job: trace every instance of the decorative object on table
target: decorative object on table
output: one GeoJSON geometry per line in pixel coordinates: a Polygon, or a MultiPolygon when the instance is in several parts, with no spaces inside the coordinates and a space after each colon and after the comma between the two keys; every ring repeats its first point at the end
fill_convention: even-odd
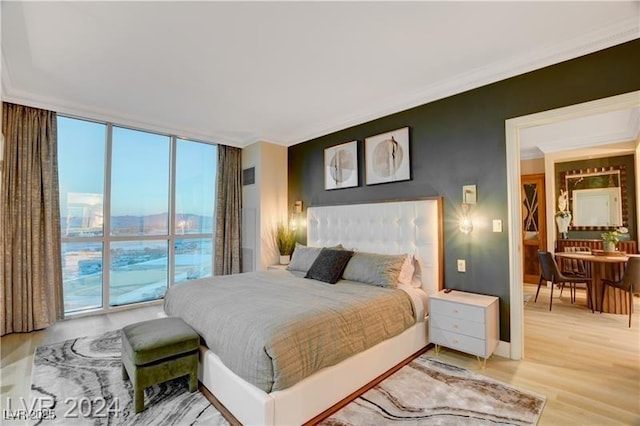
{"type": "Polygon", "coordinates": [[[365,139],[366,181],[366,185],[408,180],[410,179],[409,127],[405,127],[397,130],[374,136],[365,139]]]}
{"type": "Polygon", "coordinates": [[[556,223],[558,227],[558,230],[562,237],[562,239],[568,239],[568,229],[571,222],[572,216],[569,211],[558,211],[555,216],[556,223]]]}
{"type": "Polygon", "coordinates": [[[381,424],[390,425],[418,425],[447,424],[451,425],[490,424],[536,425],[542,412],[546,398],[540,395],[519,390],[511,385],[474,373],[468,370],[440,362],[423,354],[319,424],[348,426],[381,424]]]}
{"type": "Polygon", "coordinates": [[[55,425],[67,425],[71,420],[79,420],[78,424],[104,425],[131,424],[144,426],[153,425],[180,425],[184,424],[225,425],[229,424],[200,392],[189,393],[187,376],[150,387],[145,390],[146,410],[136,415],[133,406],[131,382],[122,378],[121,350],[122,346],[120,329],[97,336],[77,338],[53,344],[38,347],[35,353],[31,387],[30,401],[36,401],[40,398],[54,398],[57,403],[54,408],[55,419],[47,419],[38,424],[55,425]],[[91,419],[83,418],[82,413],[93,409],[91,419]],[[65,412],[78,417],[75,419],[65,416],[65,412]],[[99,409],[101,415],[96,415],[99,409]],[[73,404],[77,404],[73,410],[73,404]]]}
{"type": "Polygon", "coordinates": [[[629,233],[627,227],[620,227],[614,230],[602,233],[601,237],[603,241],[603,249],[605,253],[612,253],[616,251],[616,245],[620,240],[621,235],[629,233]]]}
{"type": "Polygon", "coordinates": [[[358,186],[358,168],[357,145],[357,141],[353,141],[324,149],[325,186],[325,190],[345,188],[358,186]]]}
{"type": "Polygon", "coordinates": [[[279,263],[285,265],[289,264],[291,255],[295,247],[296,241],[296,231],[293,229],[283,224],[279,224],[276,229],[276,242],[279,252],[280,256],[279,263]]]}

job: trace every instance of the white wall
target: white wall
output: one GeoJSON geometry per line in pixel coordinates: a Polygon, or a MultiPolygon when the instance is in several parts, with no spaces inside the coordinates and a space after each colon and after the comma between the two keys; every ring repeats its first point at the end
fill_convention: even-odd
{"type": "Polygon", "coordinates": [[[522,160],[521,159],[520,170],[521,175],[540,174],[545,172],[545,167],[544,158],[541,158],[522,160]]]}
{"type": "Polygon", "coordinates": [[[265,142],[257,142],[243,149],[242,161],[243,169],[255,166],[255,184],[243,186],[243,255],[248,258],[249,250],[252,250],[251,266],[245,262],[244,271],[255,270],[264,270],[270,265],[278,263],[279,255],[274,238],[274,231],[278,223],[286,221],[288,212],[288,176],[287,151],[286,147],[265,142]]]}

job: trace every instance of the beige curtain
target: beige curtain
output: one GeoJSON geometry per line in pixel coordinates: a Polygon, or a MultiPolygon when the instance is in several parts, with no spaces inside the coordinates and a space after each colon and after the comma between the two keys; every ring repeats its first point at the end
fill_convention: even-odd
{"type": "Polygon", "coordinates": [[[214,271],[215,275],[227,275],[241,272],[241,222],[242,190],[241,175],[242,171],[241,160],[241,149],[222,145],[218,145],[218,157],[216,186],[216,225],[215,248],[215,264],[214,271]]]}
{"type": "Polygon", "coordinates": [[[61,257],[57,157],[57,130],[56,113],[4,102],[2,128],[5,140],[0,199],[0,335],[15,332],[27,332],[50,326],[63,316],[61,257]]]}

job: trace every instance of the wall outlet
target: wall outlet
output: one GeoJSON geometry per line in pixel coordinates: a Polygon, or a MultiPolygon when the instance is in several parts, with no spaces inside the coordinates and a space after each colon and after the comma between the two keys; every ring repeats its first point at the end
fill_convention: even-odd
{"type": "Polygon", "coordinates": [[[458,259],[457,262],[457,271],[460,272],[466,272],[466,261],[463,259],[458,259]]]}
{"type": "Polygon", "coordinates": [[[496,219],[497,220],[493,220],[493,232],[502,232],[502,220],[496,219]]]}

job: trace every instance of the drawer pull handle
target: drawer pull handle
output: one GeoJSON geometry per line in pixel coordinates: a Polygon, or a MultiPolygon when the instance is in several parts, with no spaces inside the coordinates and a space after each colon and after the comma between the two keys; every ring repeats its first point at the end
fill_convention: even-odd
{"type": "Polygon", "coordinates": [[[452,328],[457,329],[458,327],[457,323],[456,325],[455,323],[452,327],[452,328]]]}
{"type": "Polygon", "coordinates": [[[455,339],[454,338],[453,343],[457,344],[459,342],[457,341],[459,340],[455,339]]]}
{"type": "Polygon", "coordinates": [[[453,313],[458,313],[458,310],[454,309],[453,308],[453,313]]]}

